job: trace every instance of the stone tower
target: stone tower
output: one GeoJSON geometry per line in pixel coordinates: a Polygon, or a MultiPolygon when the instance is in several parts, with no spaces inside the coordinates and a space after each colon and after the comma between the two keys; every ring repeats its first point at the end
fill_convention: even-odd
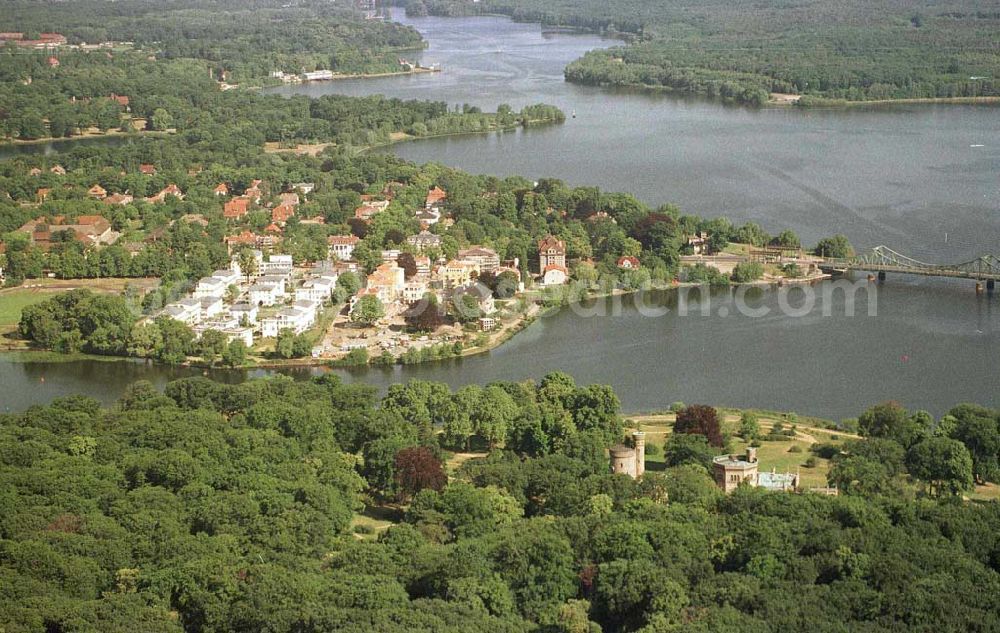
{"type": "Polygon", "coordinates": [[[642,477],[644,473],[645,451],[645,433],[641,431],[636,431],[632,434],[635,451],[635,468],[636,478],[642,477]]]}
{"type": "Polygon", "coordinates": [[[639,430],[632,433],[633,443],[633,448],[622,444],[614,446],[609,450],[611,471],[615,473],[627,474],[634,479],[642,477],[644,473],[645,449],[645,434],[639,430]]]}

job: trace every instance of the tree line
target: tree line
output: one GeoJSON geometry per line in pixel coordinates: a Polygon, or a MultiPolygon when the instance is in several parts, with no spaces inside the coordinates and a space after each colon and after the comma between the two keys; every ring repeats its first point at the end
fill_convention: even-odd
{"type": "MultiPolygon", "coordinates": [[[[0,414],[0,492],[6,510],[0,517],[0,566],[7,581],[0,586],[0,623],[7,631],[83,630],[208,631],[260,630],[589,632],[895,630],[991,630],[1000,625],[1000,512],[996,503],[964,504],[932,473],[932,495],[846,488],[840,497],[770,493],[747,487],[723,496],[701,464],[680,462],[636,480],[609,472],[605,448],[621,439],[624,424],[614,392],[602,386],[579,386],[566,374],[551,374],[540,380],[451,389],[430,382],[395,385],[380,399],[373,387],[324,376],[298,382],[283,377],[229,385],[198,377],[169,382],[162,391],[140,381],[107,408],[87,396],[69,396],[21,413],[0,414]],[[390,526],[378,532],[355,516],[378,497],[401,504],[390,526]],[[464,449],[470,443],[491,453],[459,467],[446,466],[449,448],[464,449]]],[[[889,436],[920,447],[921,418],[884,404],[857,419],[870,447],[850,445],[848,458],[892,466],[889,436]]],[[[717,444],[711,407],[680,407],[674,435],[717,444]]],[[[963,405],[936,423],[956,429],[997,423],[996,411],[963,405]]],[[[920,478],[918,450],[906,460],[920,478]]]]}
{"type": "Polygon", "coordinates": [[[801,94],[801,105],[848,101],[995,96],[1000,94],[1000,57],[992,44],[1000,24],[996,14],[968,1],[952,12],[924,2],[917,6],[840,0],[834,3],[813,1],[792,5],[775,0],[737,8],[699,0],[656,1],[631,0],[609,4],[593,0],[504,0],[414,0],[406,5],[408,13],[441,15],[504,14],[521,21],[572,27],[624,36],[630,44],[589,52],[565,68],[567,80],[589,84],[657,87],[755,105],[766,103],[770,92],[801,94]]]}

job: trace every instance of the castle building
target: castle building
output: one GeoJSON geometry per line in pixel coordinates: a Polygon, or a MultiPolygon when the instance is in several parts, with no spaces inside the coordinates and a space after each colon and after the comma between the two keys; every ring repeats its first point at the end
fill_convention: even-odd
{"type": "Polygon", "coordinates": [[[630,447],[623,444],[616,445],[610,448],[610,467],[612,472],[626,474],[636,480],[644,475],[645,447],[645,433],[638,431],[632,433],[634,447],[630,447]]]}
{"type": "Polygon", "coordinates": [[[735,490],[744,480],[751,486],[758,486],[758,466],[756,448],[748,447],[745,456],[733,455],[718,456],[713,459],[713,474],[716,484],[727,494],[735,490]]]}
{"type": "MultiPolygon", "coordinates": [[[[727,494],[735,490],[741,483],[745,482],[749,485],[766,489],[770,491],[793,492],[798,491],[800,484],[800,478],[798,473],[778,473],[773,470],[769,472],[759,472],[756,448],[748,447],[744,456],[734,455],[726,455],[715,457],[713,461],[713,474],[716,484],[727,494]]],[[[836,494],[823,490],[816,490],[825,494],[836,494]]]]}

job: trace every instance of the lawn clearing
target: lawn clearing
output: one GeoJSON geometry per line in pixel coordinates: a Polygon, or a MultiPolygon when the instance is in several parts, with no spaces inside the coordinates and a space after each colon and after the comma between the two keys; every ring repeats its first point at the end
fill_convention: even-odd
{"type": "Polygon", "coordinates": [[[7,334],[15,329],[20,319],[22,311],[25,307],[38,303],[59,293],[84,287],[97,293],[122,293],[127,286],[137,287],[143,293],[159,285],[159,278],[103,278],[101,279],[34,279],[19,287],[0,290],[0,335],[7,334]]]}
{"type": "Polygon", "coordinates": [[[401,515],[398,509],[389,507],[377,506],[368,506],[362,513],[353,515],[349,528],[356,538],[363,540],[376,540],[380,534],[397,523],[401,515]]]}
{"type": "MultiPolygon", "coordinates": [[[[814,456],[809,450],[811,445],[818,442],[835,444],[857,436],[839,431],[812,426],[804,427],[800,424],[796,426],[796,435],[788,441],[763,441],[757,451],[760,472],[800,473],[800,485],[806,488],[827,486],[826,478],[830,465],[829,460],[815,456],[816,464],[811,468],[804,467],[805,461],[814,456]],[[797,447],[798,452],[788,452],[793,447],[797,447]]],[[[626,416],[632,428],[639,427],[646,435],[647,446],[652,445],[663,446],[672,429],[676,416],[671,413],[626,416]]],[[[738,410],[718,409],[722,430],[732,436],[730,448],[733,454],[744,454],[749,444],[736,435],[739,426],[740,414],[738,410]]],[[[758,413],[758,421],[764,434],[770,431],[776,422],[781,422],[787,430],[792,426],[783,414],[771,412],[765,414],[758,413]]],[[[654,464],[651,470],[662,469],[663,457],[659,455],[646,457],[647,464],[654,464]]],[[[822,422],[811,417],[810,421],[822,422]]],[[[719,455],[725,453],[719,448],[719,455]]]]}
{"type": "Polygon", "coordinates": [[[20,319],[22,311],[25,307],[38,303],[49,297],[46,293],[29,290],[14,289],[0,293],[0,332],[12,331],[17,325],[20,319]]]}

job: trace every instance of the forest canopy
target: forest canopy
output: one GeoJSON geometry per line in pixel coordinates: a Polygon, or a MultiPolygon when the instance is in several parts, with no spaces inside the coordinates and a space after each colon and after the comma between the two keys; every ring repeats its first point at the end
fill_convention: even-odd
{"type": "MultiPolygon", "coordinates": [[[[770,632],[942,630],[987,632],[1000,626],[1000,504],[969,504],[956,495],[975,466],[977,475],[996,482],[996,455],[997,411],[963,404],[938,421],[887,402],[864,412],[857,421],[864,438],[845,445],[830,476],[849,482],[840,497],[770,492],[744,486],[723,496],[703,466],[694,461],[647,473],[640,481],[609,471],[605,449],[622,438],[625,422],[610,387],[580,384],[558,372],[539,380],[449,389],[446,385],[418,381],[395,385],[381,398],[366,384],[349,385],[330,375],[299,382],[282,377],[228,386],[199,376],[171,382],[161,391],[144,382],[134,384],[109,408],[86,396],[71,396],[0,418],[0,624],[5,631],[184,631],[585,632],[743,631],[770,632]],[[398,512],[376,537],[357,514],[380,499],[400,503],[398,512]],[[492,454],[443,471],[449,450],[465,450],[469,443],[492,454]],[[906,477],[923,477],[937,492],[916,496],[906,477]]],[[[679,412],[688,418],[714,410],[697,404],[679,412]]],[[[686,428],[679,436],[693,438],[705,429],[686,428]]]]}
{"type": "Polygon", "coordinates": [[[944,4],[926,1],[913,3],[809,0],[795,3],[778,0],[741,4],[703,0],[628,0],[611,3],[588,0],[412,0],[406,10],[445,15],[501,13],[522,21],[569,26],[626,37],[630,44],[590,52],[566,68],[566,79],[585,84],[644,85],[756,104],[764,103],[772,92],[804,95],[803,105],[819,100],[869,100],[1000,96],[1000,52],[995,45],[1000,26],[1000,3],[967,0],[944,4]]]}

